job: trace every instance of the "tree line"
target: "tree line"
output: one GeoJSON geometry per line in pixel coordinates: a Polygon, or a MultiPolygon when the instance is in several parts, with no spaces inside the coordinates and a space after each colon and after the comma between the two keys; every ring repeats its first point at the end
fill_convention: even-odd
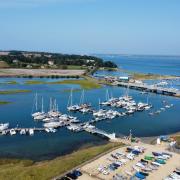
{"type": "Polygon", "coordinates": [[[9,65],[13,65],[15,60],[17,61],[16,65],[28,64],[42,64],[40,65],[48,64],[48,61],[53,61],[54,64],[58,66],[67,65],[74,65],[81,66],[83,65],[88,66],[103,67],[116,68],[117,66],[114,62],[110,61],[105,61],[102,59],[97,57],[85,55],[71,55],[67,54],[51,53],[27,52],[17,51],[10,51],[8,55],[6,55],[0,56],[0,60],[3,61],[7,62],[9,65]]]}

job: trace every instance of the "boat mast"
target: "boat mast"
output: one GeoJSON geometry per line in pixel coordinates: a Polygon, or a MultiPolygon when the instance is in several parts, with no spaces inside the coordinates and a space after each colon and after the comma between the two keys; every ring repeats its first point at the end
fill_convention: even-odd
{"type": "Polygon", "coordinates": [[[84,90],[83,88],[82,97],[82,102],[81,102],[83,105],[84,101],[84,90]]]}
{"type": "Polygon", "coordinates": [[[126,94],[127,92],[126,96],[128,97],[129,93],[129,82],[128,84],[127,90],[126,94]]]}
{"type": "Polygon", "coordinates": [[[100,109],[100,105],[101,101],[100,103],[100,97],[99,100],[99,111],[100,109]]]}
{"type": "Polygon", "coordinates": [[[107,88],[106,93],[106,101],[110,100],[109,99],[109,93],[107,88]]]}
{"type": "Polygon", "coordinates": [[[50,104],[49,109],[50,107],[49,111],[53,110],[52,109],[52,98],[50,96],[50,104]]]}
{"type": "Polygon", "coordinates": [[[73,106],[72,105],[72,90],[74,89],[71,89],[70,95],[68,101],[67,107],[73,106]]]}
{"type": "Polygon", "coordinates": [[[38,109],[38,102],[37,104],[38,100],[38,97],[36,92],[35,98],[35,102],[36,112],[38,109]]]}
{"type": "Polygon", "coordinates": [[[42,99],[42,110],[41,110],[43,114],[44,110],[44,106],[43,101],[43,96],[42,99]]]}
{"type": "Polygon", "coordinates": [[[73,89],[71,89],[71,107],[73,103],[72,99],[73,97],[73,96],[72,92],[73,94],[73,89]]]}
{"type": "Polygon", "coordinates": [[[147,94],[147,105],[149,102],[149,94],[147,94]]]}

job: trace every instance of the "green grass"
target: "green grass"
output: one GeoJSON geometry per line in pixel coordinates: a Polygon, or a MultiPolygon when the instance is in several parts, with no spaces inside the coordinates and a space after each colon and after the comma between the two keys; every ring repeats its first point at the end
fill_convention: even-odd
{"type": "Polygon", "coordinates": [[[5,105],[10,103],[11,102],[4,101],[0,101],[0,105],[5,105]]]}
{"type": "Polygon", "coordinates": [[[96,81],[89,78],[90,79],[86,79],[72,80],[66,80],[53,82],[49,82],[49,84],[75,84],[80,85],[82,89],[86,89],[87,90],[92,89],[101,88],[101,85],[96,82],[96,81]]]}
{"type": "Polygon", "coordinates": [[[14,85],[19,83],[15,81],[7,81],[5,82],[0,82],[0,85],[8,85],[6,84],[10,85],[14,85]]]}
{"type": "Polygon", "coordinates": [[[26,81],[25,84],[28,85],[35,85],[38,84],[36,85],[41,84],[46,84],[46,82],[44,81],[30,80],[28,81],[26,81]]]}
{"type": "Polygon", "coordinates": [[[7,180],[12,180],[10,179],[17,180],[45,180],[52,179],[52,178],[64,173],[81,164],[99,155],[108,151],[116,148],[122,146],[122,144],[116,143],[107,143],[109,144],[97,146],[79,150],[68,155],[63,156],[52,160],[35,163],[31,161],[25,160],[15,160],[1,159],[0,162],[0,179],[7,180]]]}
{"type": "Polygon", "coordinates": [[[87,67],[85,67],[74,65],[69,65],[68,64],[67,69],[72,70],[76,70],[87,69],[87,67]]]}
{"type": "Polygon", "coordinates": [[[13,84],[11,85],[19,84],[15,81],[8,81],[5,83],[9,84],[13,84]]]}
{"type": "Polygon", "coordinates": [[[130,71],[120,68],[118,69],[117,70],[117,71],[125,73],[131,76],[133,79],[138,80],[151,80],[162,79],[166,79],[166,78],[168,79],[175,78],[175,76],[167,75],[151,74],[152,73],[147,74],[141,73],[130,71]]]}
{"type": "Polygon", "coordinates": [[[23,93],[27,93],[32,91],[30,90],[2,90],[4,91],[0,90],[0,95],[5,95],[12,94],[23,93]]]}

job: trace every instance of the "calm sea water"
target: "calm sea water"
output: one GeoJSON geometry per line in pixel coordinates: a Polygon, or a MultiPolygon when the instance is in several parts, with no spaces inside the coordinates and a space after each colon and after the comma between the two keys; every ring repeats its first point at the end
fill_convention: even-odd
{"type": "MultiPolygon", "coordinates": [[[[29,136],[22,136],[18,135],[12,136],[0,136],[0,157],[5,157],[28,158],[36,160],[50,159],[63,154],[66,154],[82,146],[105,143],[106,141],[97,136],[91,135],[85,132],[75,133],[71,132],[65,128],[60,128],[57,133],[51,134],[40,132],[31,137],[29,136]]],[[[17,78],[2,78],[0,82],[12,81],[13,80],[17,81],[20,84],[11,85],[0,83],[0,90],[17,89],[28,89],[32,91],[31,93],[26,93],[7,95],[0,95],[0,100],[9,101],[13,104],[4,105],[0,106],[0,123],[10,122],[10,127],[42,127],[42,123],[33,121],[31,116],[34,95],[37,91],[38,95],[44,97],[45,110],[48,110],[49,106],[49,98],[51,97],[56,98],[59,106],[59,110],[63,113],[67,113],[66,109],[69,93],[64,91],[65,90],[73,88],[81,88],[77,85],[25,85],[24,82],[29,79],[17,78]]],[[[128,135],[130,128],[135,136],[154,136],[172,133],[180,131],[180,112],[179,114],[180,103],[179,99],[171,97],[153,94],[149,94],[149,102],[153,104],[152,112],[159,109],[163,106],[162,101],[165,100],[175,106],[157,115],[153,116],[148,116],[148,111],[142,112],[138,112],[130,116],[121,117],[111,120],[107,120],[96,123],[97,127],[110,133],[114,132],[118,134],[128,135]]],[[[108,57],[103,58],[113,60],[127,70],[135,70],[141,72],[148,72],[162,74],[169,74],[180,75],[179,60],[175,59],[172,62],[171,59],[159,60],[155,61],[154,59],[146,58],[140,58],[140,60],[135,61],[134,57],[108,57]]],[[[124,95],[126,89],[119,87],[112,87],[104,86],[103,88],[91,90],[85,92],[85,101],[91,102],[94,108],[98,110],[98,99],[105,100],[105,95],[107,88],[114,97],[118,97],[124,95]]],[[[131,90],[129,92],[138,103],[138,101],[147,102],[147,95],[140,94],[139,91],[131,90]]],[[[82,122],[87,121],[92,119],[92,115],[88,114],[72,113],[73,115],[78,117],[82,122]]],[[[78,103],[80,98],[81,92],[74,92],[73,97],[74,102],[78,103]]],[[[47,78],[40,79],[36,78],[32,80],[57,81],[57,79],[45,79],[47,78]]],[[[117,110],[121,111],[123,110],[119,109],[117,110]]]]}
{"type": "MultiPolygon", "coordinates": [[[[123,55],[96,55],[106,60],[110,60],[116,63],[119,67],[120,68],[130,71],[144,73],[149,73],[165,75],[173,75],[180,76],[180,56],[139,56],[131,55],[133,56],[123,55]]],[[[117,76],[117,72],[113,72],[115,76],[116,74],[117,76]]],[[[107,74],[107,72],[101,72],[103,75],[103,73],[107,74]]],[[[112,74],[112,72],[108,72],[111,74],[112,74]]],[[[121,75],[123,74],[122,72],[121,75]]]]}

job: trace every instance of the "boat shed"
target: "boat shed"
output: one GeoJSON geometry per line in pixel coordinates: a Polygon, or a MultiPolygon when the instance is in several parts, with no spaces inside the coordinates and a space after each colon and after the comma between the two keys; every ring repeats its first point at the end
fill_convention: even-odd
{"type": "Polygon", "coordinates": [[[119,81],[128,82],[129,81],[129,77],[127,76],[120,76],[119,79],[119,81]]]}

